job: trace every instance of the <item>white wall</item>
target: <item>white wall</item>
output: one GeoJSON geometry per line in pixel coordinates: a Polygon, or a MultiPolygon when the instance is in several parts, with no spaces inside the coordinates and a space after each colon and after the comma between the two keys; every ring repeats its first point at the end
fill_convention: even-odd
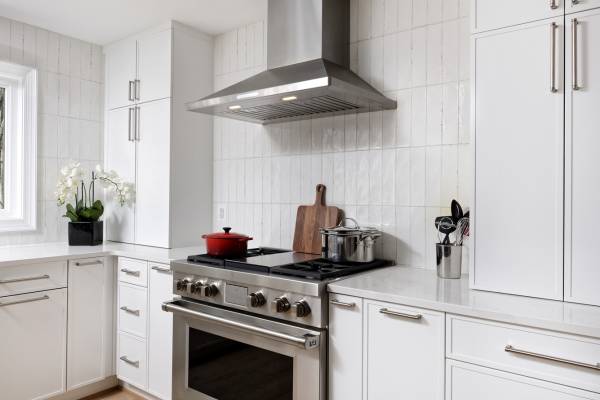
{"type": "MultiPolygon", "coordinates": [[[[380,256],[396,260],[401,264],[433,268],[435,264],[435,216],[449,213],[448,207],[452,198],[456,198],[466,206],[470,200],[472,167],[469,155],[469,29],[467,0],[352,0],[351,43],[352,69],[388,96],[398,100],[398,110],[323,118],[264,127],[220,118],[215,119],[215,214],[214,229],[227,225],[256,238],[251,244],[291,247],[297,205],[313,202],[316,183],[326,183],[328,203],[342,208],[361,223],[380,227],[386,234],[378,251],[380,256]],[[225,218],[220,218],[220,209],[225,209],[225,218]]],[[[263,22],[218,36],[216,43],[215,89],[220,89],[266,68],[263,22]]]]}
{"type": "Polygon", "coordinates": [[[0,17],[0,59],[38,68],[39,77],[38,162],[38,230],[34,232],[7,234],[0,234],[0,244],[34,243],[48,241],[67,241],[67,219],[60,216],[64,214],[63,208],[57,207],[54,197],[54,189],[59,169],[70,160],[80,160],[84,166],[91,167],[102,162],[102,148],[103,116],[102,112],[103,86],[103,59],[101,47],[26,24],[0,17]]]}

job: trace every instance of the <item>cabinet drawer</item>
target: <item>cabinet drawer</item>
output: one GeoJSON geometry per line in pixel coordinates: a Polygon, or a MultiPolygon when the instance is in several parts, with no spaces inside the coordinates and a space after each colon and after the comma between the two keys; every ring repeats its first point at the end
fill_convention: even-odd
{"type": "Polygon", "coordinates": [[[147,275],[148,265],[147,261],[125,258],[120,257],[118,261],[118,273],[119,281],[133,284],[146,287],[148,280],[147,275]]]}
{"type": "Polygon", "coordinates": [[[144,288],[124,283],[119,283],[118,320],[119,330],[138,336],[142,338],[146,338],[147,306],[147,290],[144,288]]]}
{"type": "Polygon", "coordinates": [[[147,389],[147,374],[146,341],[123,332],[119,333],[117,360],[117,374],[118,378],[139,388],[143,389],[147,389]]]}
{"type": "Polygon", "coordinates": [[[547,382],[522,376],[464,363],[448,360],[447,365],[447,383],[446,400],[477,400],[481,399],[492,400],[520,399],[535,400],[600,400],[600,395],[547,382]]]}
{"type": "Polygon", "coordinates": [[[600,340],[519,326],[448,315],[447,322],[446,351],[449,358],[516,373],[591,391],[600,392],[600,370],[592,368],[600,363],[600,340]],[[528,354],[521,354],[522,350],[528,354]]]}
{"type": "Polygon", "coordinates": [[[24,264],[0,267],[0,297],[5,296],[52,289],[67,287],[67,261],[60,261],[54,262],[31,264],[24,264]]]}

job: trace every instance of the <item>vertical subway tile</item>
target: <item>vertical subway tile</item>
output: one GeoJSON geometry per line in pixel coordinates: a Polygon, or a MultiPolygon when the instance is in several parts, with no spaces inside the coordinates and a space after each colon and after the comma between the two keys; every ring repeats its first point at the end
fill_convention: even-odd
{"type": "Polygon", "coordinates": [[[371,38],[371,24],[372,20],[371,16],[372,10],[372,0],[357,0],[358,4],[358,36],[357,38],[359,41],[371,38]]]}
{"type": "Polygon", "coordinates": [[[373,149],[374,148],[382,148],[382,111],[375,111],[368,113],[370,121],[369,147],[373,149]]]}
{"type": "Polygon", "coordinates": [[[395,204],[395,183],[396,151],[395,149],[386,149],[382,151],[381,162],[381,171],[379,172],[381,176],[381,184],[382,188],[381,203],[385,205],[391,205],[395,204]]]}
{"type": "Polygon", "coordinates": [[[14,21],[11,21],[10,38],[10,60],[15,63],[19,64],[23,64],[24,38],[24,27],[22,23],[14,21]]]}
{"type": "Polygon", "coordinates": [[[345,119],[344,115],[339,115],[334,117],[333,118],[333,126],[332,151],[337,152],[343,151],[344,147],[345,139],[345,119]]]}
{"type": "Polygon", "coordinates": [[[77,78],[81,77],[81,60],[82,46],[80,41],[75,39],[70,39],[69,62],[69,69],[71,77],[77,77],[77,78]]]}
{"type": "Polygon", "coordinates": [[[30,66],[36,66],[36,55],[37,47],[36,28],[30,25],[24,24],[23,39],[23,64],[30,66]]]}
{"type": "Polygon", "coordinates": [[[65,75],[69,75],[70,71],[70,57],[71,39],[65,36],[59,36],[58,62],[58,73],[65,75]]]}
{"type": "Polygon", "coordinates": [[[412,26],[415,27],[423,26],[427,24],[427,0],[413,0],[412,9],[412,26]]]}
{"type": "Polygon", "coordinates": [[[397,125],[396,134],[396,146],[409,146],[411,142],[412,122],[413,122],[412,115],[412,90],[403,90],[396,93],[397,108],[395,113],[397,125]]]}
{"type": "Polygon", "coordinates": [[[424,267],[426,260],[426,220],[425,207],[411,207],[410,210],[410,248],[411,250],[410,265],[414,267],[424,267]]]}
{"type": "Polygon", "coordinates": [[[440,206],[441,190],[442,164],[442,154],[440,146],[429,146],[426,150],[426,187],[425,189],[426,193],[425,206],[436,207],[440,206]]]}
{"type": "Polygon", "coordinates": [[[468,143],[470,140],[470,111],[471,107],[470,100],[470,89],[468,81],[459,83],[458,95],[459,129],[459,143],[468,143]]]}
{"type": "Polygon", "coordinates": [[[438,145],[442,143],[442,111],[443,89],[442,85],[428,86],[427,89],[427,145],[438,145]]]}
{"type": "Polygon", "coordinates": [[[357,177],[358,173],[357,152],[346,152],[345,155],[345,181],[344,179],[345,191],[344,200],[347,205],[357,205],[357,177]]]}
{"type": "Polygon", "coordinates": [[[459,16],[459,0],[443,0],[442,9],[442,20],[447,21],[457,19],[459,16]]]}
{"type": "Polygon", "coordinates": [[[345,200],[345,170],[346,166],[345,161],[345,155],[342,153],[333,153],[333,193],[331,198],[334,204],[343,204],[345,200]]]}
{"type": "Polygon", "coordinates": [[[358,41],[358,27],[359,23],[358,16],[358,8],[359,8],[358,4],[360,0],[350,0],[350,43],[354,43],[358,41]]]}
{"type": "Polygon", "coordinates": [[[411,112],[412,117],[411,130],[411,146],[421,146],[427,144],[427,89],[423,87],[412,89],[411,112]]]}
{"type": "Polygon", "coordinates": [[[442,14],[443,12],[442,7],[442,3],[449,0],[427,0],[427,24],[434,24],[438,23],[442,21],[442,14]]]}
{"type": "Polygon", "coordinates": [[[398,0],[384,0],[384,34],[388,35],[394,33],[398,30],[398,0]]]}
{"type": "Polygon", "coordinates": [[[371,82],[371,45],[371,40],[365,40],[358,43],[358,75],[367,82],[371,82]]]}
{"type": "Polygon", "coordinates": [[[471,59],[470,54],[470,28],[468,18],[464,18],[459,21],[459,79],[464,80],[469,79],[470,71],[470,63],[471,59]]]}
{"type": "Polygon", "coordinates": [[[454,145],[449,145],[445,146],[442,146],[442,169],[441,180],[440,203],[441,206],[449,205],[453,199],[457,198],[458,194],[458,146],[454,145]]]}
{"type": "Polygon", "coordinates": [[[384,42],[383,47],[383,89],[387,91],[398,89],[398,61],[399,53],[403,55],[407,53],[401,52],[398,46],[398,34],[391,34],[385,36],[383,39],[384,42]]]}
{"type": "Polygon", "coordinates": [[[398,12],[397,23],[397,27],[399,31],[404,31],[410,29],[412,26],[412,16],[413,12],[412,10],[413,4],[413,0],[397,0],[398,4],[397,8],[398,12]]]}
{"type": "Polygon", "coordinates": [[[470,204],[473,197],[473,160],[470,145],[466,144],[462,144],[458,146],[458,199],[461,203],[470,204]]]}
{"type": "Polygon", "coordinates": [[[371,7],[372,5],[371,14],[371,37],[375,38],[383,35],[384,31],[384,26],[385,0],[371,0],[371,7]]]}
{"type": "Polygon", "coordinates": [[[427,62],[427,84],[439,84],[442,80],[442,24],[437,24],[427,26],[427,52],[426,56],[427,62]]]}
{"type": "Polygon", "coordinates": [[[410,149],[406,148],[400,148],[396,150],[395,159],[394,176],[395,198],[395,204],[399,206],[406,206],[410,205],[411,181],[411,168],[410,149]]]}
{"type": "Polygon", "coordinates": [[[413,30],[411,34],[412,43],[411,66],[412,67],[411,80],[413,87],[427,84],[427,71],[428,67],[427,62],[427,28],[419,28],[413,30]]]}
{"type": "Polygon", "coordinates": [[[442,144],[454,144],[458,143],[458,131],[459,113],[458,98],[459,100],[458,91],[458,83],[448,83],[443,86],[443,115],[442,138],[442,144]]]}
{"type": "Polygon", "coordinates": [[[367,205],[369,202],[369,196],[370,182],[369,178],[370,166],[369,161],[370,163],[369,152],[367,151],[360,151],[356,153],[356,162],[357,168],[355,172],[357,175],[356,181],[357,191],[357,199],[356,203],[359,205],[367,205]]]}
{"type": "Polygon", "coordinates": [[[410,207],[395,207],[396,227],[395,233],[397,237],[396,258],[396,262],[401,265],[409,265],[412,259],[410,244],[410,207]]]}
{"type": "Polygon", "coordinates": [[[456,81],[459,75],[458,70],[459,42],[459,25],[457,20],[446,22],[442,25],[443,34],[442,45],[442,78],[443,82],[456,81]]]}
{"type": "Polygon", "coordinates": [[[369,179],[368,202],[371,205],[376,204],[380,205],[382,202],[382,191],[383,193],[382,184],[382,150],[369,150],[369,179]]]}
{"type": "Polygon", "coordinates": [[[11,38],[11,20],[1,17],[0,18],[0,59],[10,60],[11,38]]]}
{"type": "Polygon", "coordinates": [[[425,204],[426,184],[426,155],[425,148],[419,147],[421,148],[410,148],[410,205],[417,206],[421,206],[425,204]]]}
{"type": "MultiPolygon", "coordinates": [[[[397,110],[386,110],[382,112],[382,148],[390,148],[395,147],[396,143],[396,139],[397,133],[396,131],[398,123],[397,122],[397,110]]],[[[391,99],[396,100],[396,93],[388,93],[387,96],[391,99]]]]}
{"type": "Polygon", "coordinates": [[[357,114],[349,114],[344,117],[345,128],[344,147],[346,151],[356,150],[357,146],[357,114]]]}
{"type": "Polygon", "coordinates": [[[370,117],[369,113],[361,113],[356,115],[357,123],[357,142],[356,149],[368,149],[370,141],[369,133],[370,127],[370,117]]]}
{"type": "Polygon", "coordinates": [[[396,52],[397,64],[397,73],[392,76],[397,78],[396,87],[400,89],[409,88],[412,82],[412,64],[413,60],[411,56],[411,49],[412,33],[409,31],[404,31],[397,34],[396,44],[397,44],[396,52]]]}

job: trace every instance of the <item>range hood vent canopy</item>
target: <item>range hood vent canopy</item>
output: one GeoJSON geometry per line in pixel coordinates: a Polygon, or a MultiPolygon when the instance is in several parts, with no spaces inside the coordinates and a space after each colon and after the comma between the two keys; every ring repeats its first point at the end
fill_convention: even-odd
{"type": "Polygon", "coordinates": [[[268,33],[267,70],[197,101],[188,104],[188,110],[197,112],[264,124],[331,115],[372,111],[396,108],[396,101],[387,98],[349,69],[349,0],[268,0],[268,33]]]}

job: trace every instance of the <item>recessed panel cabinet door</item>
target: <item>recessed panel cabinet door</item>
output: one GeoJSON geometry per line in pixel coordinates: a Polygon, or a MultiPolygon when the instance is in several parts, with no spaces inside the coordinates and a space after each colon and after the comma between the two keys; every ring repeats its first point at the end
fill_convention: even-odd
{"type": "Polygon", "coordinates": [[[131,105],[134,101],[134,82],[136,78],[136,51],[137,45],[135,39],[128,39],[113,44],[106,47],[105,52],[106,64],[106,107],[108,110],[131,105]]]}
{"type": "Polygon", "coordinates": [[[137,179],[135,235],[137,244],[161,247],[170,247],[169,212],[170,181],[169,177],[170,169],[170,109],[171,105],[170,98],[143,104],[139,106],[139,133],[137,139],[137,179]]]}
{"type": "Polygon", "coordinates": [[[65,391],[66,374],[67,304],[67,289],[51,290],[5,297],[0,298],[0,398],[14,400],[48,399],[65,391]]]}
{"type": "MultiPolygon", "coordinates": [[[[133,129],[135,114],[134,106],[108,111],[107,116],[106,141],[105,158],[107,171],[115,170],[125,182],[134,183],[136,175],[135,170],[135,162],[136,156],[133,129]]],[[[134,205],[123,207],[111,199],[107,199],[104,217],[107,233],[107,239],[112,241],[134,243],[134,205]]]]}
{"type": "MultiPolygon", "coordinates": [[[[171,59],[172,30],[168,29],[160,32],[154,32],[146,34],[138,39],[138,91],[137,95],[139,102],[146,102],[171,97],[171,59]]],[[[192,51],[194,50],[188,49],[182,51],[192,51]]]]}
{"type": "Polygon", "coordinates": [[[473,128],[475,135],[474,264],[470,276],[472,288],[559,300],[563,297],[563,228],[564,142],[563,17],[473,36],[473,128]]]}
{"type": "Polygon", "coordinates": [[[443,313],[365,300],[364,304],[366,325],[364,334],[366,343],[363,355],[366,367],[366,400],[400,399],[423,400],[444,400],[444,374],[445,362],[444,339],[445,322],[443,313]]]}
{"type": "MultiPolygon", "coordinates": [[[[535,21],[555,17],[562,16],[565,10],[565,3],[570,3],[572,0],[530,0],[526,1],[520,0],[471,0],[472,19],[473,29],[474,32],[481,32],[535,21]]],[[[585,0],[588,1],[598,1],[596,0],[585,0]]]]}
{"type": "Polygon", "coordinates": [[[568,16],[567,18],[567,98],[566,149],[566,181],[565,278],[565,300],[569,301],[596,305],[600,305],[600,260],[597,252],[600,197],[600,168],[598,164],[600,147],[600,9],[568,16]],[[578,44],[574,53],[573,44],[578,44]]]}

